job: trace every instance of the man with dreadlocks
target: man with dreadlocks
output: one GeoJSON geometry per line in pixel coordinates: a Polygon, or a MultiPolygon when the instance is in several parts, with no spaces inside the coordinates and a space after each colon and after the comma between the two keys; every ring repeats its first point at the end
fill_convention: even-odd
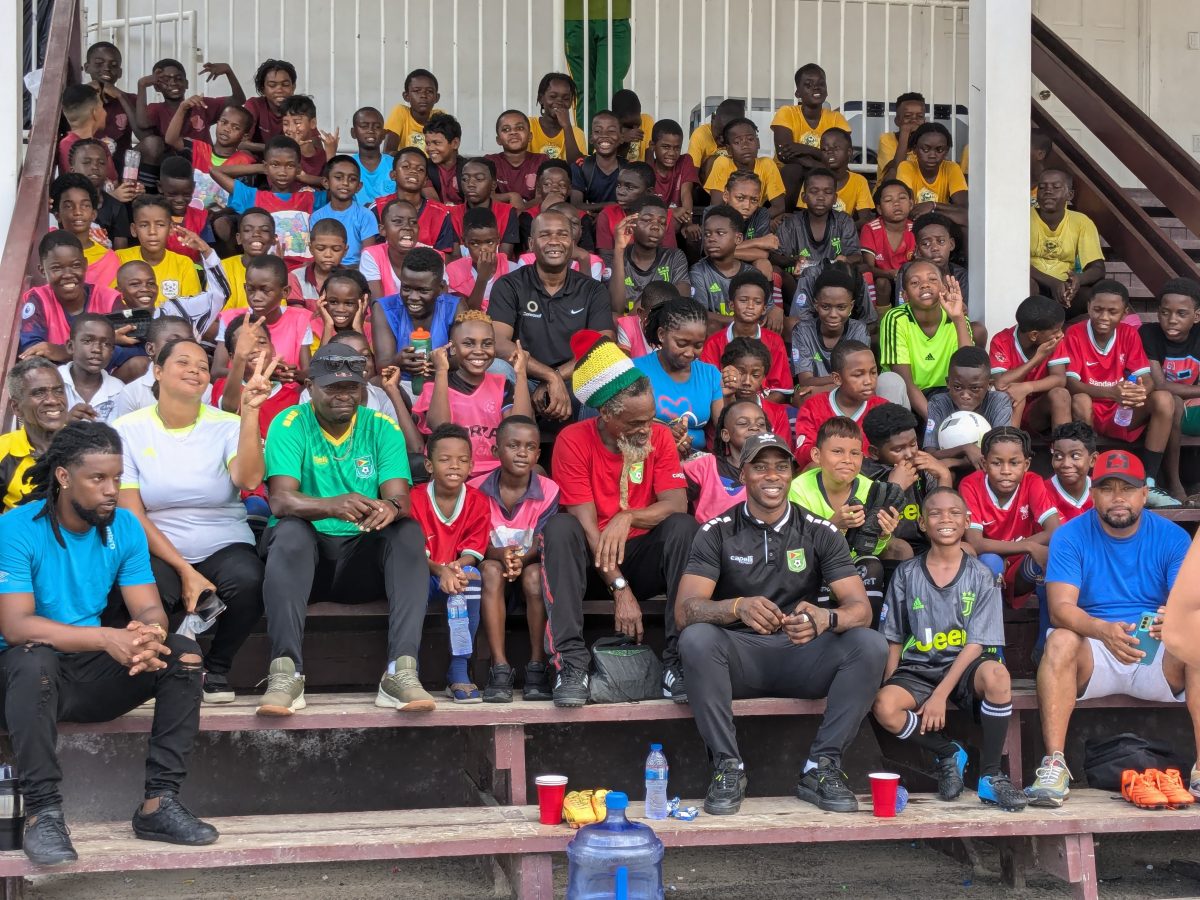
{"type": "Polygon", "coordinates": [[[565,427],[557,440],[552,467],[565,511],[548,519],[543,532],[543,578],[557,678],[553,693],[556,706],[577,707],[587,703],[589,654],[583,640],[583,600],[591,573],[613,596],[616,630],[641,643],[643,630],[639,600],[667,593],[663,694],[681,704],[688,700],[676,647],[673,607],[675,590],[682,575],[698,524],[687,512],[686,485],[671,429],[655,420],[655,401],[652,386],[611,339],[591,329],[575,333],[570,342],[575,359],[571,387],[580,402],[598,411],[600,415],[565,427]]]}
{"type": "Polygon", "coordinates": [[[11,737],[27,816],[23,844],[26,855],[37,865],[50,865],[77,860],[64,820],[59,787],[62,775],[56,752],[57,722],[108,722],[153,698],[155,706],[146,767],[145,799],[133,815],[133,830],[138,838],[190,845],[210,844],[218,839],[218,830],[194,817],[177,799],[197,732],[201,699],[201,654],[195,641],[166,631],[167,619],[155,586],[146,537],[133,514],[116,506],[122,473],[122,444],[115,430],[100,422],[72,422],[61,429],[30,471],[34,499],[0,518],[0,711],[11,737]],[[126,628],[100,627],[100,618],[112,586],[118,587],[132,620],[126,628]]]}

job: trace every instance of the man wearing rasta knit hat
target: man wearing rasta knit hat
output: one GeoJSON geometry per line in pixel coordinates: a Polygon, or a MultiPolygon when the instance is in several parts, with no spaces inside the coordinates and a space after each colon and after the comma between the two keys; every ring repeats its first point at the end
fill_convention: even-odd
{"type": "Polygon", "coordinates": [[[600,415],[565,427],[556,443],[552,474],[560,489],[561,512],[548,520],[543,533],[543,575],[553,659],[558,671],[553,694],[557,706],[582,706],[587,702],[590,655],[583,640],[583,600],[590,581],[598,581],[613,597],[616,630],[639,642],[644,635],[639,601],[663,592],[667,594],[664,696],[686,703],[686,691],[679,662],[674,612],[675,591],[686,564],[698,524],[686,511],[686,485],[670,429],[655,420],[655,404],[650,384],[612,340],[596,331],[584,330],[572,335],[571,346],[576,361],[571,381],[576,397],[600,415]]]}

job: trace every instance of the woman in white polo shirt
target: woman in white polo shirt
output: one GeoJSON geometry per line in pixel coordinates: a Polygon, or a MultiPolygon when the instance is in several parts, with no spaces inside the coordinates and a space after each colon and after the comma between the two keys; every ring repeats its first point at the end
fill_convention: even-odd
{"type": "Polygon", "coordinates": [[[264,461],[259,430],[259,409],[270,392],[270,373],[275,363],[264,360],[243,390],[240,416],[209,407],[201,401],[210,384],[209,362],[204,348],[192,339],[173,340],[160,350],[154,364],[156,404],[123,416],[115,424],[124,444],[124,471],[118,504],[137,515],[147,533],[152,566],[162,601],[168,612],[193,611],[200,599],[213,591],[227,607],[211,628],[212,642],[205,660],[204,701],[227,702],[234,700],[227,678],[233,657],[262,613],[261,589],[263,570],[238,492],[257,488],[264,475],[264,461]]]}

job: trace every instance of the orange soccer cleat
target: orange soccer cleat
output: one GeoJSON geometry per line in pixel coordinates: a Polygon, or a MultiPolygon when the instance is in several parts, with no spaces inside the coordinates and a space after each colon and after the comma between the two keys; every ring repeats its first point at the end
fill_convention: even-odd
{"type": "Polygon", "coordinates": [[[1195,799],[1183,783],[1180,771],[1176,769],[1157,770],[1151,769],[1145,772],[1146,777],[1154,776],[1156,786],[1167,799],[1168,805],[1172,808],[1177,809],[1186,807],[1194,803],[1195,799]]]}
{"type": "Polygon", "coordinates": [[[1147,770],[1144,774],[1133,769],[1123,771],[1121,793],[1123,798],[1140,808],[1147,809],[1162,809],[1168,805],[1168,798],[1158,786],[1155,774],[1158,770],[1147,770]]]}

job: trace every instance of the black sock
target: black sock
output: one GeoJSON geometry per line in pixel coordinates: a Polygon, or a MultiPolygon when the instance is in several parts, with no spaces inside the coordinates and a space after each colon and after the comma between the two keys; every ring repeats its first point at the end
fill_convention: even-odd
{"type": "Polygon", "coordinates": [[[983,737],[983,743],[980,762],[982,776],[1000,775],[1003,749],[1012,713],[1011,703],[993,704],[985,700],[981,703],[980,718],[983,737]]]}
{"type": "Polygon", "coordinates": [[[908,710],[904,728],[897,736],[933,753],[935,757],[942,758],[953,755],[959,748],[941,732],[933,732],[921,734],[919,730],[919,719],[914,712],[908,710]]]}
{"type": "Polygon", "coordinates": [[[1157,480],[1161,466],[1164,454],[1163,452],[1144,450],[1140,453],[1147,478],[1157,480]]]}

